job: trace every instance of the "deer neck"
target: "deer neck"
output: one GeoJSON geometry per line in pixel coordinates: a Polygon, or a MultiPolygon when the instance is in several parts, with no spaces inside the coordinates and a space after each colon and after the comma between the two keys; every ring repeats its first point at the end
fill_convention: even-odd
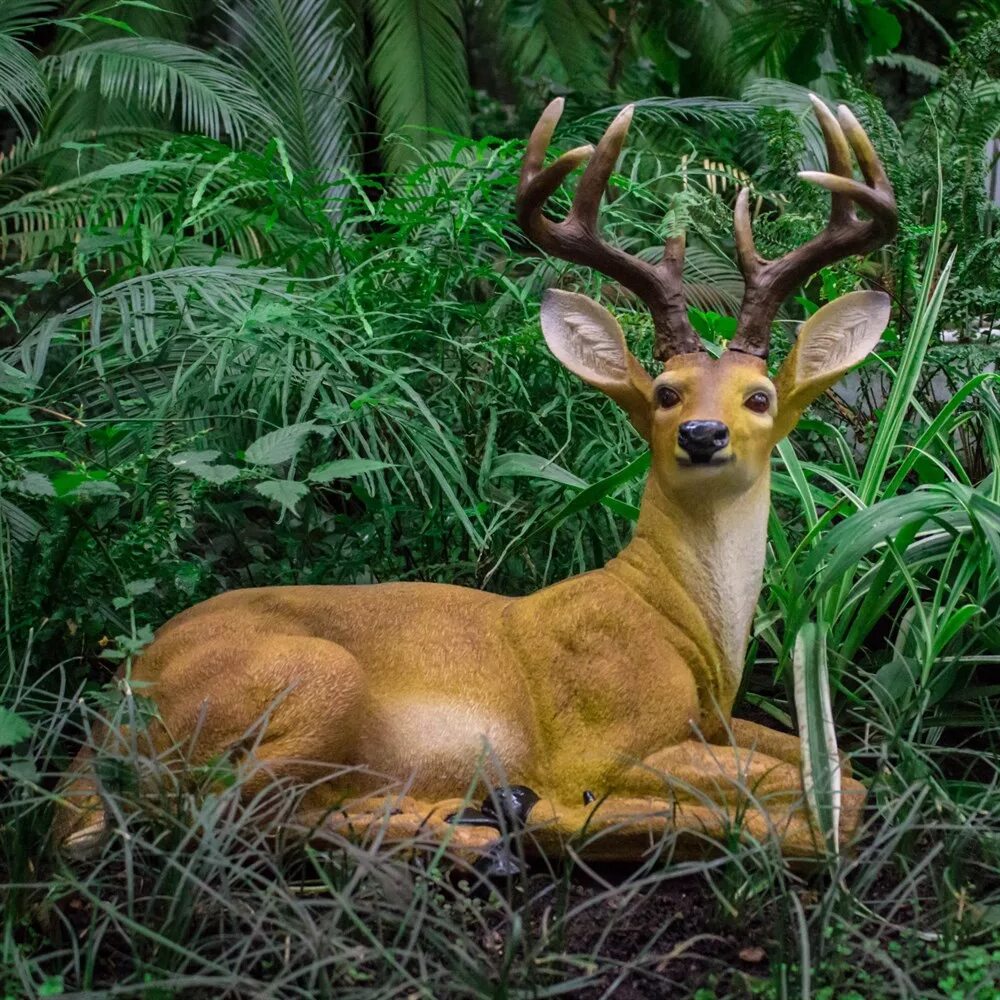
{"type": "Polygon", "coordinates": [[[713,497],[709,491],[679,499],[665,495],[651,474],[641,504],[639,521],[632,541],[604,568],[638,594],[667,620],[673,632],[682,635],[697,651],[699,686],[728,713],[740,682],[751,625],[762,585],[769,507],[769,475],[765,472],[749,491],[733,497],[713,497]]]}

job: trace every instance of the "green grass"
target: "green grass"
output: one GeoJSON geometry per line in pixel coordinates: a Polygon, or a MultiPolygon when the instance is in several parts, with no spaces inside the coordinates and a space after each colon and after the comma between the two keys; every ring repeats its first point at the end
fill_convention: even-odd
{"type": "MultiPolygon", "coordinates": [[[[248,798],[240,794],[253,769],[225,762],[179,774],[145,753],[141,736],[103,754],[100,772],[115,831],[96,858],[75,864],[42,851],[52,812],[51,778],[62,768],[62,752],[107,708],[134,725],[144,706],[126,693],[115,706],[92,703],[81,712],[76,694],[52,694],[47,679],[19,687],[12,705],[33,729],[0,764],[7,795],[0,844],[5,881],[2,987],[8,996],[250,997],[533,997],[639,995],[738,997],[860,996],[989,997],[997,982],[992,954],[1000,947],[1000,794],[1000,725],[980,734],[978,758],[956,763],[956,752],[924,748],[929,760],[959,776],[964,766],[983,792],[976,802],[948,800],[939,789],[920,782],[904,787],[889,774],[875,781],[859,847],[804,869],[780,858],[773,844],[742,838],[737,824],[720,852],[703,860],[674,859],[675,840],[668,834],[638,866],[589,865],[572,854],[564,863],[536,862],[529,873],[489,884],[472,868],[430,846],[380,845],[377,829],[362,843],[329,832],[307,844],[286,828],[303,790],[286,787],[248,798]]],[[[885,754],[887,735],[871,722],[853,752],[858,763],[885,754]]]]}

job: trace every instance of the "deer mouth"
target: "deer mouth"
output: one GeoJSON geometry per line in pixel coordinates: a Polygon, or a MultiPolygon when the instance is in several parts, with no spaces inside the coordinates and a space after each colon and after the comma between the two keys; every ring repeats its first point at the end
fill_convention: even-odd
{"type": "Polygon", "coordinates": [[[691,455],[686,453],[676,455],[677,464],[682,467],[718,467],[727,465],[734,461],[735,456],[731,454],[727,455],[691,455]]]}

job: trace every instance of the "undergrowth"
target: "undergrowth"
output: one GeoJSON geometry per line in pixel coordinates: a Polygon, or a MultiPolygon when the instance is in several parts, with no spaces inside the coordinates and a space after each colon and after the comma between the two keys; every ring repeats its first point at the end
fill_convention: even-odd
{"type": "MultiPolygon", "coordinates": [[[[13,706],[34,727],[1,764],[7,801],[0,839],[6,873],[3,988],[6,996],[272,997],[716,997],[994,997],[1000,904],[1000,725],[979,734],[978,757],[956,764],[952,753],[925,746],[928,767],[977,783],[983,796],[961,803],[922,781],[904,787],[888,772],[874,779],[858,846],[836,859],[804,865],[781,858],[774,844],[743,837],[737,825],[724,845],[700,859],[668,834],[632,867],[589,863],[584,834],[561,863],[536,860],[520,875],[490,879],[431,840],[383,844],[378,823],[361,840],[322,827],[306,840],[293,820],[304,789],[288,786],[246,796],[253,769],[233,759],[179,773],[143,753],[141,740],[105,753],[98,769],[113,831],[96,856],[81,863],[38,851],[52,823],[51,781],[62,768],[62,748],[94,725],[101,708],[141,729],[142,697],[124,692],[116,705],[85,699],[81,716],[80,692],[50,693],[67,672],[60,666],[48,679],[19,686],[13,706]]],[[[887,758],[892,736],[870,722],[854,752],[856,761],[887,758]]],[[[531,826],[511,836],[513,851],[531,857],[531,826]]],[[[468,794],[476,801],[489,790],[481,781],[468,794]]],[[[386,816],[397,791],[387,788],[386,816]]]]}

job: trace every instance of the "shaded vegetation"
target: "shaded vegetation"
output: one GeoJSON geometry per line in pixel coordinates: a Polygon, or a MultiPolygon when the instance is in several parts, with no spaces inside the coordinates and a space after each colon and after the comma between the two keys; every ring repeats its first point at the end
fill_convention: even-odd
{"type": "Polygon", "coordinates": [[[1000,945],[1000,756],[996,670],[1000,660],[1000,412],[996,395],[1000,260],[989,142],[1000,133],[1000,13],[994,4],[557,2],[517,0],[494,4],[285,1],[144,4],[7,0],[0,8],[0,241],[0,558],[5,632],[0,691],[0,878],[5,884],[0,988],[11,996],[829,996],[995,997],[1000,945]],[[817,406],[777,454],[766,580],[738,712],[792,725],[792,651],[805,626],[827,658],[841,743],[872,790],[861,850],[812,873],[794,872],[767,846],[733,840],[720,860],[671,865],[668,841],[637,871],[588,871],[582,862],[470,894],[441,859],[337,841],[328,852],[292,844],[228,769],[178,779],[135,752],[106,760],[106,784],[122,830],[95,864],[74,868],[45,850],[56,779],[101,712],[143,713],[147,700],[112,675],[170,614],[227,588],[268,584],[423,579],[522,593],[605,561],[627,539],[642,478],[642,444],[615,409],[568,377],[540,344],[536,305],[545,286],[578,287],[614,305],[638,357],[650,359],[651,323],[632,301],[591,274],[538,258],[514,228],[510,207],[527,125],[552,93],[570,94],[557,149],[594,140],[618,105],[639,97],[632,139],[602,218],[615,243],[652,255],[665,235],[688,233],[687,288],[695,329],[716,349],[732,334],[742,288],[729,223],[737,186],[752,184],[758,249],[774,257],[821,229],[829,203],[795,174],[822,166],[822,139],[808,115],[808,88],[851,105],[877,145],[899,198],[903,230],[892,248],[827,269],[784,308],[774,337],[779,361],[804,315],[853,287],[884,287],[893,297],[893,323],[877,356],[817,406]],[[163,800],[135,807],[134,772],[161,775],[163,800]]]}

